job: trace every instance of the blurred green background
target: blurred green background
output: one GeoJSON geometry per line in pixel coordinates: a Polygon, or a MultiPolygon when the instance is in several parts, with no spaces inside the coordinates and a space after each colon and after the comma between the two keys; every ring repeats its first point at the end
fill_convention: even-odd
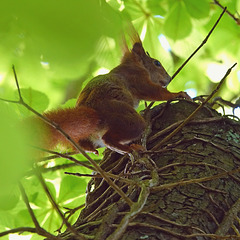
{"type": "MultiPolygon", "coordinates": [[[[1,13],[0,18],[0,98],[18,100],[12,69],[14,63],[24,98],[28,104],[40,112],[61,106],[73,106],[80,91],[87,81],[98,74],[107,72],[120,63],[121,57],[121,40],[130,21],[140,35],[145,49],[151,56],[160,60],[171,76],[184,61],[202,42],[223,10],[211,0],[203,0],[199,1],[187,0],[73,0],[66,1],[60,0],[0,0],[1,13]]],[[[0,231],[21,226],[33,226],[31,220],[24,204],[20,199],[20,195],[16,186],[17,179],[24,175],[23,182],[30,200],[36,211],[39,221],[44,228],[53,232],[59,227],[60,222],[34,176],[26,173],[31,165],[29,154],[25,142],[25,130],[17,128],[17,121],[32,114],[22,107],[0,101],[0,130],[1,134],[0,147],[0,231]]],[[[185,67],[169,86],[170,91],[186,90],[193,98],[197,95],[208,94],[214,89],[229,67],[240,60],[240,25],[231,17],[226,12],[219,24],[210,37],[207,43],[185,67]]],[[[87,178],[76,178],[64,175],[62,171],[53,171],[44,175],[53,194],[61,206],[74,207],[84,202],[87,178]],[[79,183],[83,188],[79,193],[79,183]]],[[[236,102],[240,95],[240,68],[238,64],[217,94],[228,101],[236,102]]],[[[227,7],[228,11],[237,17],[240,10],[240,0],[221,0],[221,4],[227,7]]],[[[45,168],[67,163],[62,159],[46,164],[45,168]]],[[[79,172],[90,173],[86,169],[78,168],[79,172]]],[[[10,236],[11,240],[15,238],[15,234],[10,236]]],[[[42,237],[36,236],[32,238],[42,239],[42,237]]],[[[235,113],[240,115],[238,108],[235,113]]]]}

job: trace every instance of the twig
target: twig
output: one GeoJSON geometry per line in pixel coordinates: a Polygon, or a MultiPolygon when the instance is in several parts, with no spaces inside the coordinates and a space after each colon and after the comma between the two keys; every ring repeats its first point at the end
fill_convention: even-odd
{"type": "Polygon", "coordinates": [[[176,129],[151,149],[153,151],[157,150],[158,149],[165,143],[175,135],[191,120],[196,114],[201,109],[202,109],[205,104],[213,97],[215,93],[219,90],[227,76],[231,73],[231,70],[235,67],[237,63],[234,63],[227,71],[224,76],[221,80],[217,86],[207,98],[191,113],[176,129]]]}
{"type": "Polygon", "coordinates": [[[24,232],[37,233],[37,232],[36,228],[28,227],[18,227],[20,228],[16,228],[5,231],[4,232],[0,232],[0,237],[2,237],[9,234],[19,233],[19,234],[24,232]]]}
{"type": "MultiPolygon", "coordinates": [[[[54,159],[61,158],[61,157],[55,154],[54,155],[43,157],[37,160],[38,162],[42,162],[54,159]]],[[[69,156],[77,154],[80,154],[77,152],[68,152],[64,153],[64,154],[69,156]]],[[[42,149],[37,147],[39,150],[43,150],[42,149]]],[[[32,147],[36,148],[35,146],[32,147]]]]}
{"type": "Polygon", "coordinates": [[[100,175],[88,174],[75,173],[69,172],[64,172],[65,174],[70,175],[76,176],[79,177],[85,177],[98,178],[102,178],[100,175]]]}
{"type": "MultiPolygon", "coordinates": [[[[54,172],[60,170],[66,169],[68,168],[75,167],[78,165],[75,163],[65,163],[67,164],[58,165],[51,167],[46,167],[48,168],[42,167],[44,166],[39,167],[40,172],[45,173],[50,172],[54,172]]],[[[32,172],[27,172],[30,173],[32,172]]]]}
{"type": "Polygon", "coordinates": [[[105,171],[92,159],[89,156],[69,135],[65,132],[55,123],[51,121],[43,115],[38,112],[25,103],[22,97],[15,69],[14,65],[13,67],[12,67],[18,92],[19,97],[18,101],[7,100],[2,98],[0,98],[0,100],[4,101],[18,104],[22,105],[39,117],[41,119],[58,131],[61,134],[81,153],[93,166],[97,172],[101,175],[110,186],[128,203],[129,207],[133,204],[132,200],[126,196],[126,195],[110,178],[110,177],[106,175],[105,171]]]}
{"type": "MultiPolygon", "coordinates": [[[[83,204],[79,206],[73,209],[72,209],[65,207],[63,208],[67,210],[64,214],[64,218],[65,216],[66,220],[69,220],[72,215],[79,210],[85,207],[85,204],[83,204]]],[[[64,222],[62,222],[61,226],[55,231],[58,231],[60,233],[63,226],[64,226],[64,222]]]]}
{"type": "Polygon", "coordinates": [[[47,238],[59,240],[59,237],[57,237],[48,232],[40,226],[36,217],[29,203],[29,201],[25,191],[21,183],[19,181],[19,188],[24,202],[27,207],[29,213],[34,224],[36,232],[37,233],[40,235],[47,237],[47,238]]]}
{"type": "Polygon", "coordinates": [[[215,216],[207,209],[202,209],[202,211],[206,213],[212,221],[210,222],[214,222],[217,227],[219,226],[219,224],[215,216]]]}
{"type": "Polygon", "coordinates": [[[214,175],[207,177],[205,177],[193,179],[181,181],[176,182],[172,183],[164,184],[160,186],[153,187],[151,188],[151,192],[158,192],[165,189],[171,189],[175,187],[182,186],[188,184],[199,183],[208,181],[225,177],[229,175],[230,176],[235,173],[236,173],[240,172],[240,168],[235,169],[230,171],[227,171],[214,175]]]}
{"type": "Polygon", "coordinates": [[[42,151],[56,155],[62,158],[68,159],[69,160],[80,166],[87,168],[93,171],[97,170],[93,167],[81,161],[80,161],[73,157],[68,155],[69,154],[64,154],[54,151],[46,149],[35,147],[38,149],[42,151]]]}
{"type": "MultiPolygon", "coordinates": [[[[149,137],[148,142],[152,142],[158,138],[159,138],[174,129],[184,121],[185,120],[181,120],[174,123],[160,131],[154,134],[153,136],[149,137]]],[[[199,119],[193,120],[192,119],[191,124],[200,124],[216,122],[227,120],[225,118],[221,117],[210,117],[212,118],[199,119]]]]}
{"type": "Polygon", "coordinates": [[[81,205],[72,209],[65,207],[63,207],[67,210],[64,214],[65,216],[68,215],[66,218],[70,218],[75,212],[85,207],[85,203],[81,205]]]}
{"type": "Polygon", "coordinates": [[[227,149],[224,145],[223,147],[219,145],[218,144],[213,142],[212,140],[207,140],[199,137],[195,137],[192,139],[204,142],[209,144],[213,146],[213,147],[218,149],[226,153],[230,154],[239,161],[240,159],[239,154],[234,152],[232,148],[232,150],[227,149]]]}
{"type": "MultiPolygon", "coordinates": [[[[229,16],[235,20],[238,25],[240,25],[240,19],[236,17],[231,13],[227,10],[226,11],[226,12],[229,16]]],[[[224,7],[220,4],[218,0],[214,0],[214,3],[220,7],[220,8],[224,9],[224,7]]]]}
{"type": "MultiPolygon", "coordinates": [[[[65,158],[73,162],[77,165],[82,166],[89,169],[93,171],[95,171],[97,170],[93,167],[81,161],[80,161],[73,157],[68,155],[57,152],[50,150],[39,148],[37,148],[46,152],[54,154],[63,158],[65,158]]],[[[123,178],[117,175],[115,175],[109,172],[105,172],[105,176],[106,175],[110,178],[117,179],[117,180],[131,184],[137,184],[135,185],[139,184],[129,179],[123,178]]],[[[39,169],[40,171],[42,170],[40,169],[39,169]]],[[[44,170],[43,172],[45,172],[44,170]]]]}
{"type": "Polygon", "coordinates": [[[64,215],[59,208],[57,204],[49,190],[44,179],[43,178],[39,170],[35,168],[35,172],[42,186],[43,187],[46,194],[53,207],[57,212],[59,216],[60,216],[64,223],[67,227],[74,235],[77,239],[84,240],[85,240],[85,237],[81,235],[81,234],[76,231],[67,220],[64,215]]]}
{"type": "Polygon", "coordinates": [[[149,189],[150,188],[143,184],[142,183],[141,189],[141,193],[140,191],[139,197],[137,202],[133,204],[129,212],[126,214],[118,225],[117,229],[106,239],[109,240],[116,240],[120,239],[122,235],[128,226],[131,219],[135,217],[138,213],[140,213],[143,208],[145,205],[147,200],[150,193],[149,189]]]}
{"type": "Polygon", "coordinates": [[[199,46],[188,58],[177,70],[174,74],[173,73],[172,79],[178,74],[189,61],[200,49],[201,47],[202,49],[203,45],[205,45],[208,39],[212,33],[214,29],[215,29],[219,22],[226,10],[226,7],[225,7],[222,12],[221,14],[208,34],[206,37],[199,46]]]}
{"type": "Polygon", "coordinates": [[[152,213],[145,212],[141,212],[140,215],[140,216],[144,215],[142,216],[147,216],[149,217],[165,223],[170,224],[177,227],[185,228],[194,229],[202,233],[205,233],[202,229],[189,225],[177,223],[178,222],[174,222],[168,219],[166,219],[156,214],[152,213]]]}
{"type": "Polygon", "coordinates": [[[177,238],[178,239],[190,239],[198,237],[207,237],[213,239],[220,239],[224,240],[228,239],[232,240],[233,239],[240,239],[240,236],[230,235],[220,236],[216,234],[195,233],[187,235],[188,234],[181,234],[173,231],[169,229],[154,225],[146,223],[134,222],[130,223],[129,222],[129,227],[134,227],[140,229],[144,228],[149,229],[147,230],[153,229],[157,231],[163,232],[173,236],[177,238]]]}

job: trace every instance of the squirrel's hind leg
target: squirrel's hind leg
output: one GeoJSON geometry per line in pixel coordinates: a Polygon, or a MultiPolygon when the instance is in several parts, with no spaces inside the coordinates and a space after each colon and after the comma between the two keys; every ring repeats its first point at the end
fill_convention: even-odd
{"type": "Polygon", "coordinates": [[[98,155],[98,152],[93,144],[90,140],[86,139],[82,139],[78,141],[78,143],[82,149],[83,148],[85,151],[96,153],[94,154],[98,155]]]}
{"type": "Polygon", "coordinates": [[[121,154],[132,152],[136,148],[126,145],[139,137],[140,137],[145,128],[145,120],[131,107],[127,104],[123,103],[116,103],[115,101],[115,107],[114,111],[109,112],[105,112],[105,116],[104,117],[106,120],[108,128],[107,132],[103,135],[102,139],[105,145],[109,148],[121,154]]]}

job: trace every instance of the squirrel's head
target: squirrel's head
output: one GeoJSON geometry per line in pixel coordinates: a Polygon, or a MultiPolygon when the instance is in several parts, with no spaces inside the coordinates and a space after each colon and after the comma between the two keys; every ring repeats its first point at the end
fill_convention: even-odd
{"type": "Polygon", "coordinates": [[[170,83],[171,79],[171,78],[166,71],[162,65],[157,59],[151,58],[148,52],[145,52],[141,42],[135,42],[131,51],[131,54],[135,61],[139,63],[138,64],[145,68],[149,73],[150,77],[153,82],[162,86],[163,87],[165,87],[170,83]]]}

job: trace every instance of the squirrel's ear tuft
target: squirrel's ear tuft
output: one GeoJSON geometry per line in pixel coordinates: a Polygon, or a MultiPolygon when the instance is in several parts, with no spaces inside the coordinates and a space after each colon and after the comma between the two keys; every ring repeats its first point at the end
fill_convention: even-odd
{"type": "Polygon", "coordinates": [[[133,45],[132,52],[134,54],[136,54],[140,57],[146,55],[146,54],[141,42],[137,42],[133,45]]]}

